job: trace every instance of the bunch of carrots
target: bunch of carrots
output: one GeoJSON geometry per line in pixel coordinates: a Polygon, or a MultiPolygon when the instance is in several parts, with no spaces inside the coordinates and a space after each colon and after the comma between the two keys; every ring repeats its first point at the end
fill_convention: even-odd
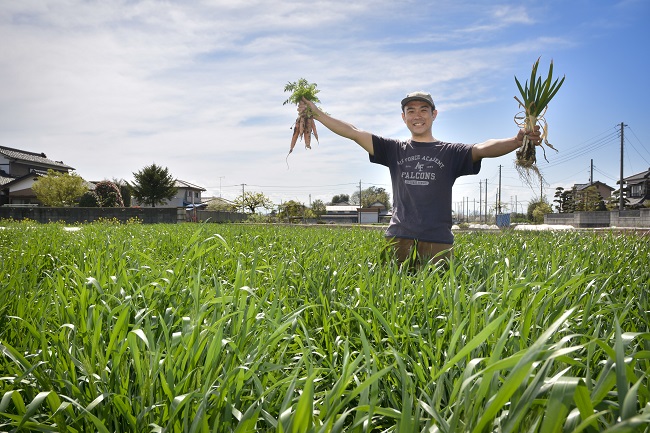
{"type": "MultiPolygon", "coordinates": [[[[293,151],[298,139],[303,140],[307,149],[311,149],[311,135],[313,134],[318,142],[318,136],[312,111],[308,108],[298,116],[293,127],[293,134],[290,147],[289,154],[293,151]]],[[[292,92],[289,98],[282,105],[290,103],[298,105],[303,97],[309,101],[321,103],[317,95],[318,92],[316,83],[309,83],[306,79],[302,78],[295,82],[289,82],[284,89],[285,92],[292,92]]]]}

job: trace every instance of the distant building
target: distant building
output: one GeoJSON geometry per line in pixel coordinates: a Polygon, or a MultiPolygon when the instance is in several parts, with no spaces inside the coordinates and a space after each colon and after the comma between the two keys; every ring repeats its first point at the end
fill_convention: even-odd
{"type": "Polygon", "coordinates": [[[65,164],[61,161],[57,161],[50,159],[43,153],[38,153],[1,146],[0,147],[0,205],[8,204],[19,205],[35,205],[40,204],[31,188],[35,181],[41,176],[46,175],[49,169],[67,174],[75,168],[65,164]]]}
{"type": "Polygon", "coordinates": [[[202,197],[202,202],[206,207],[222,209],[223,210],[231,210],[235,208],[235,204],[231,201],[220,197],[202,197]]]}
{"type": "Polygon", "coordinates": [[[599,181],[583,184],[575,184],[572,189],[573,193],[573,199],[576,204],[582,201],[584,196],[586,195],[586,190],[591,187],[594,187],[602,199],[604,204],[610,200],[612,193],[615,189],[599,181]]]}
{"type": "Polygon", "coordinates": [[[329,223],[373,223],[386,222],[390,215],[385,205],[380,202],[375,202],[369,207],[361,207],[344,202],[338,204],[326,206],[326,213],[320,218],[329,223]]]}
{"type": "MultiPolygon", "coordinates": [[[[180,207],[191,208],[199,208],[204,207],[201,196],[202,192],[206,191],[206,189],[183,180],[176,179],[174,185],[177,191],[175,196],[164,204],[159,204],[154,207],[167,208],[176,208],[180,207]]],[[[133,200],[133,206],[148,207],[141,204],[134,199],[133,200]]]]}

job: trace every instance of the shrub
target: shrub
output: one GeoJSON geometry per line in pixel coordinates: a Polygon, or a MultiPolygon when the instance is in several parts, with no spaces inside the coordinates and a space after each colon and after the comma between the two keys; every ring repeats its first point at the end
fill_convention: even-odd
{"type": "Polygon", "coordinates": [[[122,197],[119,187],[112,181],[104,180],[96,184],[95,191],[99,207],[124,207],[124,203],[122,197]]]}

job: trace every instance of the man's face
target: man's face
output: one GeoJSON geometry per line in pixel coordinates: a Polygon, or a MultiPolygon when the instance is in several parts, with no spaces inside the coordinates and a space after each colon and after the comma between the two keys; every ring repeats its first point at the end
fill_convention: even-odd
{"type": "Polygon", "coordinates": [[[430,133],[432,126],[432,124],[437,114],[437,110],[432,110],[432,107],[428,103],[421,101],[411,101],[405,105],[402,115],[403,120],[408,128],[414,136],[418,136],[430,133]]]}

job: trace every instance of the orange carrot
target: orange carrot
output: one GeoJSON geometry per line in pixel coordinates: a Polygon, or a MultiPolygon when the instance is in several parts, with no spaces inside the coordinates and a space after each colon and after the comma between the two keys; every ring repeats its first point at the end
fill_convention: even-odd
{"type": "Polygon", "coordinates": [[[289,153],[290,154],[294,148],[299,136],[299,120],[301,119],[296,119],[296,122],[293,128],[294,132],[292,138],[289,153]]]}
{"type": "Polygon", "coordinates": [[[304,135],[305,125],[305,117],[304,115],[300,115],[299,118],[299,135],[301,139],[302,139],[304,135]]]}
{"type": "Polygon", "coordinates": [[[311,131],[312,133],[311,127],[312,125],[311,118],[306,117],[304,120],[305,120],[305,127],[304,134],[305,146],[307,149],[311,149],[310,143],[311,141],[311,131]]]}
{"type": "Polygon", "coordinates": [[[312,131],[318,143],[318,136],[316,128],[315,120],[311,116],[310,120],[312,131]]]}

